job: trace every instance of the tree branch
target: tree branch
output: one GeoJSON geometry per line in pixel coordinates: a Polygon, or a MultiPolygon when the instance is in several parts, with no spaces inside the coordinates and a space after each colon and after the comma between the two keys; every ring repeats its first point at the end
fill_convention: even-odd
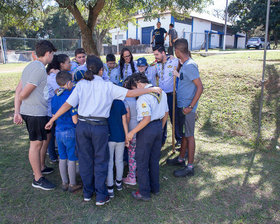
{"type": "Polygon", "coordinates": [[[76,5],[76,4],[72,5],[68,5],[67,8],[72,14],[75,18],[81,30],[81,31],[87,29],[88,29],[87,25],[84,19],[81,14],[81,13],[76,5]]]}
{"type": "Polygon", "coordinates": [[[97,19],[100,12],[104,7],[105,3],[105,0],[97,0],[96,5],[95,3],[94,7],[90,6],[89,9],[88,26],[91,30],[93,30],[96,24],[97,19]]]}

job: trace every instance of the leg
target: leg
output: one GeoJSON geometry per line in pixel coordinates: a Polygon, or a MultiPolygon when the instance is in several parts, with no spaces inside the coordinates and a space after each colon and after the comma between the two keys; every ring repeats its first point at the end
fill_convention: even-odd
{"type": "Polygon", "coordinates": [[[195,140],[194,136],[189,136],[191,137],[187,137],[187,141],[188,155],[188,164],[192,164],[194,163],[195,147],[195,140]]]}
{"type": "Polygon", "coordinates": [[[34,173],[35,179],[37,182],[42,176],[41,170],[40,155],[40,151],[43,144],[43,141],[30,141],[29,155],[29,159],[32,169],[34,173]]]}
{"type": "Polygon", "coordinates": [[[114,165],[114,157],[116,145],[118,143],[114,142],[108,142],[108,144],[110,156],[108,167],[107,184],[108,187],[112,187],[114,184],[113,177],[114,169],[113,171],[114,165]]]}
{"type": "Polygon", "coordinates": [[[181,158],[185,158],[187,147],[188,141],[186,137],[182,137],[182,140],[180,153],[179,157],[181,158]]]}
{"type": "Polygon", "coordinates": [[[130,140],[129,151],[129,170],[128,177],[135,179],[136,177],[136,162],[135,157],[136,141],[136,137],[135,135],[131,141],[130,140]]]}
{"type": "Polygon", "coordinates": [[[170,122],[171,120],[172,125],[175,125],[175,138],[177,142],[180,142],[181,141],[181,137],[179,133],[178,122],[178,111],[179,111],[176,105],[175,106],[175,122],[173,122],[173,93],[168,93],[167,96],[169,112],[170,122]]]}
{"type": "Polygon", "coordinates": [[[79,162],[80,175],[82,179],[83,183],[83,189],[84,197],[86,198],[90,198],[92,197],[95,190],[94,185],[94,151],[91,138],[92,136],[91,132],[90,125],[85,122],[79,121],[76,128],[76,137],[78,149],[77,152],[78,152],[79,162]]]}
{"type": "Polygon", "coordinates": [[[120,142],[116,144],[115,155],[116,174],[116,180],[118,181],[122,181],[124,167],[123,158],[125,143],[126,142],[120,142]]]}
{"type": "Polygon", "coordinates": [[[51,137],[51,133],[48,133],[47,136],[47,140],[44,140],[40,151],[40,155],[41,169],[42,171],[45,167],[45,161],[46,153],[51,137]]]}
{"type": "Polygon", "coordinates": [[[55,150],[55,124],[51,129],[51,137],[48,147],[47,151],[48,150],[50,160],[52,161],[56,161],[58,159],[57,154],[55,150]]]}

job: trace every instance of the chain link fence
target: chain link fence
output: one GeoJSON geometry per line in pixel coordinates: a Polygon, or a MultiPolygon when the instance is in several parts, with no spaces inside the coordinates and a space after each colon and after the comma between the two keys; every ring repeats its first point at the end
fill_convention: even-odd
{"type": "MultiPolygon", "coordinates": [[[[3,63],[22,62],[27,61],[31,61],[32,59],[32,52],[34,52],[36,43],[41,40],[43,40],[44,39],[30,38],[7,37],[2,37],[1,45],[0,62],[3,63]]],[[[47,39],[52,42],[57,49],[59,53],[65,53],[70,56],[74,56],[74,50],[81,47],[81,39],[47,39]]]]}

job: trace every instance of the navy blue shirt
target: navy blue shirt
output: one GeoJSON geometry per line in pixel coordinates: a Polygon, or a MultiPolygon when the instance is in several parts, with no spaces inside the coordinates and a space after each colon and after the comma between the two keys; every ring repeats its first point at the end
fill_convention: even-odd
{"type": "Polygon", "coordinates": [[[110,136],[109,137],[109,141],[116,142],[124,142],[125,140],[125,135],[122,120],[122,116],[126,114],[127,114],[127,112],[124,104],[123,101],[119,100],[114,100],[110,111],[110,115],[108,119],[109,129],[110,136]]]}
{"type": "Polygon", "coordinates": [[[156,29],[153,31],[153,35],[155,35],[155,43],[158,44],[164,44],[164,34],[168,32],[163,28],[158,28],[160,29],[156,29]]]}
{"type": "MultiPolygon", "coordinates": [[[[73,122],[71,117],[77,114],[77,108],[72,108],[58,118],[56,121],[56,131],[63,131],[68,129],[75,128],[76,126],[73,122]]],[[[73,87],[70,91],[66,89],[60,90],[53,98],[51,103],[52,107],[52,114],[55,114],[66,101],[72,92],[74,88],[73,87]]]]}

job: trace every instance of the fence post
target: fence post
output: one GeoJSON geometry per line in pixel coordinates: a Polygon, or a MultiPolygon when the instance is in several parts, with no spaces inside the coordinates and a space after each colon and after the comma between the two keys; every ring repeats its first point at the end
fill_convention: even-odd
{"type": "Polygon", "coordinates": [[[3,45],[2,38],[0,35],[0,39],[1,51],[3,59],[3,64],[6,64],[6,60],[4,48],[3,45]]]}

